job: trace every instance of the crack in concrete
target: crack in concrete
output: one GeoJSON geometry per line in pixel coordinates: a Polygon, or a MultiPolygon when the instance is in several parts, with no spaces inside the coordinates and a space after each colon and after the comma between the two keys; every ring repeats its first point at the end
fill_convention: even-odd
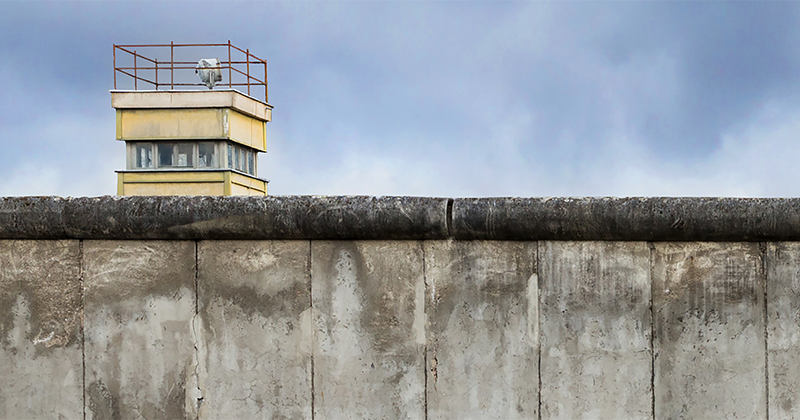
{"type": "MultiPolygon", "coordinates": [[[[538,420],[542,420],[542,371],[541,354],[542,350],[541,345],[541,323],[543,318],[540,313],[537,313],[537,330],[539,335],[536,337],[537,343],[537,379],[538,383],[537,402],[537,416],[538,420]]],[[[542,287],[542,278],[540,275],[540,271],[544,264],[542,260],[543,250],[544,245],[542,241],[537,241],[535,246],[536,250],[536,263],[537,285],[536,303],[538,307],[537,312],[541,310],[541,302],[540,298],[542,287]]]]}
{"type": "Polygon", "coordinates": [[[650,343],[649,343],[651,355],[651,376],[650,380],[651,390],[651,415],[654,420],[655,418],[655,405],[656,407],[655,382],[656,377],[655,368],[655,361],[656,357],[655,346],[655,328],[656,324],[654,304],[654,293],[652,275],[654,267],[654,255],[653,255],[655,247],[653,242],[647,242],[648,248],[649,263],[648,270],[649,270],[648,277],[650,285],[650,297],[649,301],[650,311],[650,343]]]}
{"type": "MultiPolygon", "coordinates": [[[[428,420],[428,347],[427,343],[428,339],[427,334],[427,321],[423,325],[425,332],[425,340],[422,351],[423,351],[423,365],[424,399],[423,412],[424,420],[428,420]]],[[[422,257],[423,284],[426,290],[423,294],[422,302],[416,302],[422,304],[426,320],[428,319],[426,300],[424,297],[428,296],[427,292],[429,281],[427,272],[425,246],[424,241],[419,241],[422,257]]],[[[451,200],[448,200],[448,214],[452,208],[452,204],[451,200]]],[[[448,232],[450,227],[449,224],[450,219],[448,216],[448,232]]]]}
{"type": "Polygon", "coordinates": [[[200,381],[200,363],[201,359],[200,342],[200,334],[198,322],[199,314],[199,241],[195,241],[195,313],[192,319],[192,328],[195,354],[194,379],[195,380],[196,418],[199,419],[201,406],[203,402],[204,397],[200,381]]]}
{"type": "Polygon", "coordinates": [[[314,348],[315,350],[314,333],[313,302],[312,260],[312,241],[308,241],[309,246],[307,266],[309,285],[309,306],[311,317],[311,324],[310,332],[311,336],[310,357],[310,365],[311,405],[311,420],[315,420],[315,381],[314,374],[315,376],[314,348]]]}
{"type": "Polygon", "coordinates": [[[759,242],[759,248],[761,260],[761,271],[759,280],[763,286],[763,309],[762,313],[764,329],[765,376],[765,416],[766,420],[770,419],[769,388],[770,383],[769,370],[769,333],[768,324],[769,320],[768,303],[768,269],[769,247],[766,242],[759,242]]]}
{"type": "Polygon", "coordinates": [[[86,348],[85,343],[86,339],[85,326],[85,303],[84,264],[84,240],[78,240],[79,248],[79,277],[81,289],[81,346],[82,368],[82,386],[83,416],[83,420],[86,420],[86,367],[85,358],[86,348]]]}

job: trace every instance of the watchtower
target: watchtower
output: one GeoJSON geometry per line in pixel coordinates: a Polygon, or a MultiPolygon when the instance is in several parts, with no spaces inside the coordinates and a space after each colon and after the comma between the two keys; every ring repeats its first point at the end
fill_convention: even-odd
{"type": "Polygon", "coordinates": [[[267,181],[258,177],[257,153],[266,151],[266,123],[271,121],[272,106],[268,104],[267,62],[236,46],[228,44],[196,44],[114,45],[114,88],[111,92],[112,106],[116,111],[116,139],[126,143],[126,169],[118,171],[118,195],[267,195],[267,181]],[[197,54],[219,54],[223,59],[198,56],[193,61],[175,56],[176,52],[188,58],[194,50],[197,54]],[[132,89],[118,90],[118,74],[121,80],[128,83],[132,89]]]}

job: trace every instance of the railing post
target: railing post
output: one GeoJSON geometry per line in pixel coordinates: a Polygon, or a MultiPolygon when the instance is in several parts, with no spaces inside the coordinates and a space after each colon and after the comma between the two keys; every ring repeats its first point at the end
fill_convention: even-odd
{"type": "Polygon", "coordinates": [[[113,57],[114,77],[114,88],[116,91],[117,87],[117,79],[116,74],[117,70],[116,65],[116,44],[113,44],[113,57]]]}
{"type": "Polygon", "coordinates": [[[227,44],[228,52],[228,57],[229,77],[229,88],[233,89],[232,88],[232,73],[231,52],[231,43],[229,39],[227,44]]]}
{"type": "MultiPolygon", "coordinates": [[[[254,88],[263,83],[264,87],[264,101],[268,103],[268,61],[251,54],[249,48],[241,49],[235,46],[234,47],[229,39],[226,44],[176,44],[170,40],[170,44],[142,45],[122,45],[112,44],[113,71],[114,70],[113,80],[114,90],[119,89],[117,72],[134,79],[134,90],[138,90],[138,82],[140,78],[148,86],[152,83],[155,87],[155,91],[159,91],[161,87],[169,85],[169,90],[175,90],[176,83],[174,73],[176,68],[175,64],[179,63],[177,69],[189,69],[193,67],[181,67],[185,63],[191,64],[191,62],[175,62],[175,47],[227,47],[228,51],[227,65],[228,69],[228,82],[218,84],[221,86],[228,85],[229,89],[233,90],[233,64],[245,64],[245,72],[237,67],[236,72],[246,77],[246,83],[236,83],[237,86],[247,86],[246,95],[251,96],[256,95],[254,88]],[[170,48],[170,58],[167,66],[157,58],[153,58],[143,55],[142,57],[145,61],[153,63],[153,67],[146,65],[141,68],[145,73],[144,77],[139,77],[139,56],[137,48],[151,47],[170,48]],[[117,48],[124,53],[133,55],[133,67],[123,66],[117,68],[116,55],[117,48]],[[264,78],[263,82],[250,72],[256,70],[251,64],[255,66],[261,63],[264,67],[264,78]],[[233,61],[234,49],[245,54],[246,62],[233,61]],[[167,70],[171,73],[169,83],[163,82],[163,78],[159,74],[161,70],[167,70]],[[154,79],[148,78],[149,70],[154,70],[154,79]]],[[[199,84],[191,83],[182,83],[180,79],[176,85],[183,86],[195,86],[199,84]]],[[[221,62],[217,69],[223,69],[224,67],[221,62]]],[[[240,92],[245,93],[243,88],[240,92]]],[[[149,89],[147,86],[142,89],[149,89]]]]}
{"type": "Polygon", "coordinates": [[[267,60],[261,60],[264,61],[264,102],[269,103],[269,90],[267,87],[267,60]]]}

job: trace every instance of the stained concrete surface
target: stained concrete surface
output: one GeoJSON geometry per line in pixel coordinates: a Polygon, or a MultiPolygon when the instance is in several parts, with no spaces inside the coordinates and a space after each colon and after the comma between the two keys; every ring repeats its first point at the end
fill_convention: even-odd
{"type": "Polygon", "coordinates": [[[447,241],[148,241],[0,240],[0,418],[81,418],[96,419],[161,418],[310,418],[312,410],[317,418],[536,418],[536,401],[540,398],[542,418],[767,418],[797,418],[797,348],[800,341],[800,301],[795,296],[800,280],[800,243],[652,243],[648,261],[641,242],[539,242],[535,242],[447,241]],[[541,337],[541,395],[535,360],[535,337],[541,337]],[[653,328],[654,361],[649,357],[648,330],[653,328]],[[81,345],[85,345],[85,388],[82,376],[81,345]],[[195,245],[201,262],[195,278],[195,245]],[[652,328],[647,302],[652,289],[652,328]],[[83,271],[85,307],[80,306],[83,271]],[[85,344],[80,334],[84,310],[85,344]],[[651,375],[655,388],[641,378],[651,375]],[[652,373],[642,360],[655,364],[652,373]]]}
{"type": "Polygon", "coordinates": [[[196,379],[197,364],[195,346],[195,335],[192,325],[195,314],[195,242],[159,241],[84,241],[85,333],[86,419],[115,419],[163,418],[176,419],[196,417],[198,393],[196,379]]]}
{"type": "Polygon", "coordinates": [[[766,240],[800,240],[800,198],[669,197],[535,197],[531,198],[509,197],[488,197],[484,198],[457,198],[453,201],[451,214],[452,222],[451,234],[453,238],[463,240],[487,239],[502,240],[594,240],[617,241],[743,241],[766,240]]]}
{"type": "Polygon", "coordinates": [[[541,378],[541,419],[652,419],[651,398],[651,316],[650,312],[649,249],[645,242],[576,242],[542,241],[539,251],[541,378]]]}
{"type": "Polygon", "coordinates": [[[309,268],[310,246],[309,241],[201,241],[198,247],[200,312],[202,323],[200,386],[204,394],[199,419],[255,419],[259,418],[311,419],[311,281],[309,268]]]}
{"type": "Polygon", "coordinates": [[[800,198],[602,197],[465,198],[336,196],[203,197],[122,197],[0,197],[0,239],[197,239],[262,240],[266,239],[351,240],[455,239],[463,240],[734,241],[800,241],[800,198]]]}
{"type": "Polygon", "coordinates": [[[429,323],[427,334],[427,419],[538,419],[538,288],[536,272],[537,242],[451,241],[426,241],[424,245],[427,289],[426,310],[429,323]]]}
{"type": "Polygon", "coordinates": [[[767,319],[769,390],[769,418],[774,419],[791,419],[800,418],[800,266],[800,244],[794,243],[779,242],[770,244],[767,251],[767,319]]]}
{"type": "Polygon", "coordinates": [[[762,268],[762,254],[758,243],[702,243],[654,243],[652,277],[654,321],[654,365],[655,419],[689,419],[712,418],[766,419],[766,374],[764,314],[764,274],[762,268]]]}
{"type": "Polygon", "coordinates": [[[27,419],[50,418],[78,419],[83,417],[82,341],[80,265],[80,247],[78,241],[0,241],[0,419],[27,419]]]}
{"type": "Polygon", "coordinates": [[[445,238],[448,234],[448,199],[428,197],[312,196],[252,196],[224,197],[202,196],[145,196],[133,197],[106,196],[102,197],[0,197],[0,239],[162,239],[171,240],[194,239],[227,239],[234,240],[257,239],[410,239],[445,238]]]}
{"type": "Polygon", "coordinates": [[[314,410],[316,419],[370,418],[381,419],[420,419],[424,417],[425,381],[424,362],[425,328],[422,244],[418,241],[312,241],[312,299],[314,312],[314,410]]]}

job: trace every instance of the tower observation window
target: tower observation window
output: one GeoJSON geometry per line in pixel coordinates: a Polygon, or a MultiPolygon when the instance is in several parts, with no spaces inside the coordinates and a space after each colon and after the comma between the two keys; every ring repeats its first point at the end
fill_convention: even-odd
{"type": "Polygon", "coordinates": [[[202,142],[198,144],[198,168],[214,168],[218,167],[215,150],[215,143],[202,142]]]}
{"type": "Polygon", "coordinates": [[[255,175],[256,171],[255,158],[255,153],[250,149],[238,145],[228,144],[228,168],[252,175],[255,175]]]}
{"type": "Polygon", "coordinates": [[[134,149],[135,159],[135,168],[153,168],[152,151],[152,146],[149,144],[140,145],[142,144],[137,144],[134,149]]]}
{"type": "Polygon", "coordinates": [[[185,168],[208,169],[227,168],[255,176],[256,172],[256,152],[250,148],[231,143],[203,141],[204,142],[131,142],[128,146],[128,169],[181,169],[185,168]]]}

